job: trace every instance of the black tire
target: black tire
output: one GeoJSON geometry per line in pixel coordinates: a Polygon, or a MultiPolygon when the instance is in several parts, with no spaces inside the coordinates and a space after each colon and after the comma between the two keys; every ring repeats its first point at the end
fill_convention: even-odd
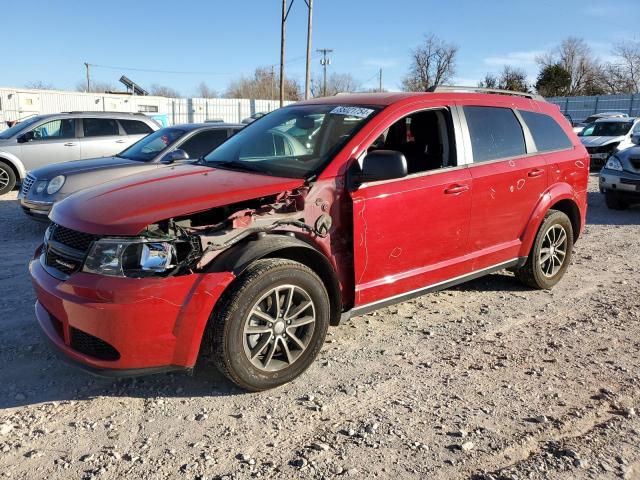
{"type": "Polygon", "coordinates": [[[13,170],[7,163],[0,161],[0,195],[6,194],[11,191],[15,187],[16,183],[16,178],[15,174],[13,170]]]}
{"type": "MultiPolygon", "coordinates": [[[[325,340],[330,318],[330,304],[326,289],[320,278],[309,268],[298,262],[282,259],[263,259],[255,262],[230,286],[220,300],[209,321],[203,347],[217,368],[234,383],[245,390],[260,391],[276,387],[291,381],[305,371],[315,359],[325,340]],[[249,337],[244,328],[252,322],[250,312],[254,312],[258,301],[275,288],[286,285],[299,288],[312,303],[312,310],[315,321],[311,330],[306,330],[306,348],[298,350],[296,360],[284,362],[284,358],[289,359],[289,347],[285,353],[281,339],[274,342],[278,358],[280,369],[275,371],[267,371],[256,366],[249,357],[252,352],[248,348],[249,337]]],[[[284,337],[293,332],[297,335],[299,330],[289,331],[290,328],[308,328],[291,326],[281,333],[284,337]]],[[[264,334],[270,339],[276,338],[275,322],[273,333],[264,334]]],[[[271,339],[266,351],[270,351],[271,339]]],[[[265,337],[259,335],[260,342],[265,337]]]]}
{"type": "Polygon", "coordinates": [[[625,201],[620,198],[617,194],[609,191],[605,192],[605,201],[606,205],[609,209],[618,210],[624,210],[628,208],[629,204],[625,201]]]}
{"type": "MultiPolygon", "coordinates": [[[[530,287],[537,289],[550,289],[560,281],[567,269],[570,262],[573,248],[573,228],[570,220],[567,215],[562,212],[555,210],[550,210],[546,215],[536,235],[530,253],[524,266],[515,271],[516,276],[521,282],[530,287]],[[555,272],[554,255],[550,254],[551,258],[543,265],[542,262],[541,250],[545,249],[548,239],[544,237],[551,232],[551,228],[555,231],[563,230],[566,237],[565,253],[559,268],[555,272]],[[545,268],[549,265],[549,261],[553,262],[550,269],[545,268]]],[[[558,256],[559,249],[555,249],[556,253],[555,255],[558,256]]]]}

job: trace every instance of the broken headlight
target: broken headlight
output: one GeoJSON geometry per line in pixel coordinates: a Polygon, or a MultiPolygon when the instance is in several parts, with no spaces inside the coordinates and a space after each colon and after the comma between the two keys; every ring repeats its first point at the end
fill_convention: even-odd
{"type": "Polygon", "coordinates": [[[159,241],[143,238],[126,239],[110,238],[104,238],[93,243],[86,258],[83,271],[103,275],[140,278],[158,275],[158,277],[173,270],[176,266],[177,257],[175,243],[171,241],[159,241]]]}

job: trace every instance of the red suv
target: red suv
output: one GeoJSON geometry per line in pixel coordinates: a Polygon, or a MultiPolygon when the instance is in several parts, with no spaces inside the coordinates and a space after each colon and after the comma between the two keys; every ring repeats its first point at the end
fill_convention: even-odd
{"type": "Polygon", "coordinates": [[[258,119],[199,161],[116,180],[79,192],[57,204],[50,215],[52,222],[29,267],[37,295],[36,311],[39,324],[53,344],[70,359],[99,374],[124,375],[195,367],[197,361],[212,362],[237,385],[253,391],[271,388],[291,380],[307,369],[321,349],[328,326],[357,315],[505,268],[513,269],[519,279],[533,288],[550,288],[560,280],[569,265],[573,245],[585,225],[589,156],[556,106],[531,95],[448,87],[431,92],[341,95],[303,102],[283,108],[258,119]]]}

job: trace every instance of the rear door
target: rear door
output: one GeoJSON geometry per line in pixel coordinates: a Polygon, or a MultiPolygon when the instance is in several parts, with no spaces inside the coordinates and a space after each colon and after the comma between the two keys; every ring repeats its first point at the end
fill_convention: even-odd
{"type": "Polygon", "coordinates": [[[72,118],[62,118],[48,121],[39,125],[31,130],[33,133],[33,139],[28,142],[21,144],[21,158],[27,171],[49,164],[77,160],[80,158],[80,151],[79,140],[76,136],[76,120],[72,118]]]}
{"type": "Polygon", "coordinates": [[[467,129],[472,161],[469,168],[473,183],[473,188],[469,243],[470,254],[473,258],[472,270],[479,270],[513,260],[518,256],[522,236],[534,209],[548,184],[548,169],[544,156],[537,153],[528,128],[521,121],[519,113],[506,106],[500,107],[477,104],[468,104],[461,107],[461,118],[467,129]]]}
{"type": "Polygon", "coordinates": [[[122,150],[126,148],[154,131],[148,124],[140,120],[130,119],[117,119],[126,136],[126,141],[123,145],[122,150]]]}
{"type": "Polygon", "coordinates": [[[82,159],[96,158],[103,157],[112,156],[120,152],[126,148],[132,143],[115,119],[103,117],[88,117],[82,119],[82,128],[83,136],[80,142],[80,154],[82,159]]]}

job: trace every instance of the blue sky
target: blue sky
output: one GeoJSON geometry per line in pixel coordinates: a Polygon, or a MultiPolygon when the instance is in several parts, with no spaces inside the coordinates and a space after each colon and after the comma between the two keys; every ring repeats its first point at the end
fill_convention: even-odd
{"type": "MultiPolygon", "coordinates": [[[[156,83],[171,86],[185,95],[192,95],[201,81],[222,92],[229,80],[241,74],[248,75],[258,66],[277,64],[279,60],[281,2],[276,0],[185,0],[181,2],[162,0],[71,0],[52,2],[48,0],[2,0],[3,45],[0,58],[0,86],[22,86],[32,81],[43,81],[61,89],[71,89],[84,78],[84,62],[101,65],[165,71],[200,72],[184,74],[93,68],[93,79],[115,83],[122,72],[144,86],[156,83]]],[[[494,0],[490,1],[464,0],[435,1],[427,0],[315,0],[313,48],[334,48],[330,71],[350,73],[368,87],[377,85],[377,70],[382,66],[385,88],[397,90],[408,66],[410,52],[429,31],[460,47],[456,84],[474,84],[488,72],[498,72],[505,63],[523,68],[534,78],[536,70],[535,57],[570,35],[583,37],[601,57],[609,56],[613,43],[629,38],[640,40],[631,20],[638,12],[636,0],[618,0],[614,9],[604,0],[494,0]]],[[[295,0],[287,25],[287,75],[298,78],[303,84],[306,34],[306,6],[303,0],[295,0]]],[[[321,73],[318,57],[311,63],[314,74],[321,73]]]]}

